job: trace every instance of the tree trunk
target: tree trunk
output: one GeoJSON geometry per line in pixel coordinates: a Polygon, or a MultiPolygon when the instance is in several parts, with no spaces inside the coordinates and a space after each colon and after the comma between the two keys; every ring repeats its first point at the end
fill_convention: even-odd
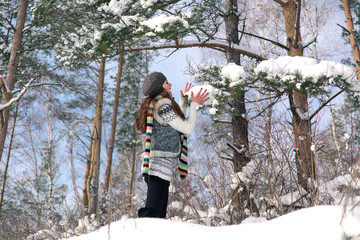
{"type": "Polygon", "coordinates": [[[67,145],[69,149],[70,159],[71,173],[72,185],[74,194],[76,198],[76,202],[80,202],[81,200],[81,198],[79,194],[77,189],[76,178],[76,174],[74,162],[73,144],[73,142],[72,138],[71,133],[70,133],[67,140],[67,145]]]}
{"type": "Polygon", "coordinates": [[[91,137],[91,138],[88,156],[87,158],[85,170],[84,184],[83,189],[83,207],[84,213],[88,214],[89,208],[88,210],[90,198],[90,192],[91,174],[91,166],[92,166],[91,162],[91,158],[93,142],[94,136],[93,138],[94,130],[91,136],[91,137]]]}
{"type": "Polygon", "coordinates": [[[99,195],[99,186],[100,164],[101,141],[102,121],[102,117],[103,99],[104,89],[105,67],[105,57],[100,58],[100,65],[98,77],[98,81],[96,103],[96,107],[94,119],[94,124],[91,142],[90,145],[89,159],[86,166],[85,181],[85,185],[83,203],[85,209],[88,209],[88,215],[97,214],[97,210],[99,195]]]}
{"type": "MultiPolygon", "coordinates": [[[[338,164],[336,167],[336,172],[342,175],[344,175],[344,170],[343,161],[341,155],[341,150],[337,135],[335,121],[335,119],[332,106],[331,104],[328,104],[329,111],[331,123],[332,134],[335,146],[337,150],[338,160],[338,164]]],[[[329,97],[326,93],[326,101],[330,100],[329,99],[329,97]]]]}
{"type": "MultiPolygon", "coordinates": [[[[12,96],[12,91],[13,91],[16,79],[16,74],[19,62],[19,53],[21,49],[22,40],[23,36],[23,31],[26,18],[27,7],[28,5],[28,0],[20,0],[19,3],[16,23],[14,35],[14,39],[12,45],[10,58],[8,66],[8,70],[5,82],[1,83],[2,91],[3,91],[2,95],[1,104],[6,104],[11,100],[12,96]]],[[[10,108],[8,107],[3,110],[0,114],[0,163],[1,161],[3,152],[6,138],[9,119],[10,113],[10,108]]]]}
{"type": "Polygon", "coordinates": [[[5,166],[4,174],[1,188],[0,197],[0,213],[1,211],[3,202],[5,191],[6,182],[7,178],[7,174],[10,158],[13,141],[15,129],[17,116],[18,110],[18,105],[16,105],[16,109],[15,112],[13,125],[11,135],[9,146],[8,155],[7,153],[7,158],[5,166]]]}
{"type": "MultiPolygon", "coordinates": [[[[132,150],[132,162],[130,176],[130,181],[128,195],[129,193],[129,212],[131,209],[132,204],[133,190],[135,179],[135,173],[136,155],[136,148],[134,145],[134,148],[132,150]]],[[[136,131],[134,127],[133,131],[136,131]]]]}
{"type": "Polygon", "coordinates": [[[358,80],[360,80],[360,52],[358,43],[355,38],[355,33],[352,16],[350,9],[348,0],[342,0],[343,5],[344,9],[345,17],[347,25],[347,28],[349,32],[349,38],[352,49],[352,50],[354,61],[357,77],[358,80]]]}
{"type": "MultiPolygon", "coordinates": [[[[243,91],[240,95],[232,93],[231,94],[231,103],[232,107],[236,109],[236,113],[232,117],[233,143],[236,149],[243,150],[239,152],[235,150],[233,159],[234,169],[235,172],[241,171],[242,167],[244,167],[250,160],[247,155],[248,151],[248,123],[245,117],[246,112],[245,103],[245,95],[243,91]]],[[[225,20],[226,34],[226,38],[229,43],[239,44],[238,26],[239,20],[237,4],[237,0],[225,0],[227,16],[225,20]]],[[[230,63],[234,63],[240,66],[240,54],[235,52],[226,52],[227,62],[230,63]]]]}
{"type": "Polygon", "coordinates": [[[114,100],[113,113],[111,123],[111,130],[108,149],[107,150],[107,162],[105,174],[104,179],[104,187],[103,192],[104,196],[104,204],[107,198],[110,180],[112,163],[113,154],[115,137],[116,130],[117,118],[119,104],[120,90],[122,75],[122,70],[124,62],[124,55],[120,53],[118,60],[118,69],[116,81],[116,86],[114,100]]]}
{"type": "MultiPolygon", "coordinates": [[[[310,193],[314,192],[315,168],[314,154],[311,150],[312,141],[311,128],[311,121],[308,116],[309,114],[307,95],[296,91],[294,91],[289,93],[289,100],[293,116],[292,123],[294,131],[296,159],[298,182],[302,187],[310,193]],[[311,178],[311,182],[307,181],[311,178]]],[[[303,56],[303,48],[301,43],[300,20],[301,1],[290,0],[285,3],[281,2],[285,19],[285,30],[287,37],[288,56],[303,56]]]]}
{"type": "MultiPolygon", "coordinates": [[[[235,109],[235,112],[232,116],[232,128],[234,152],[233,158],[234,172],[240,172],[245,165],[251,160],[248,156],[248,122],[246,118],[245,97],[245,92],[240,93],[231,91],[230,100],[231,107],[235,109]]],[[[250,196],[250,192],[247,186],[240,180],[240,185],[232,192],[230,198],[240,219],[230,219],[234,223],[241,222],[246,216],[244,209],[248,209],[252,212],[258,212],[257,207],[253,200],[250,196]]],[[[238,4],[237,0],[226,0],[225,3],[226,19],[225,17],[226,38],[229,44],[239,44],[239,36],[238,27],[239,21],[238,4]]],[[[240,66],[240,54],[236,52],[226,51],[227,63],[234,63],[240,66]]]]}

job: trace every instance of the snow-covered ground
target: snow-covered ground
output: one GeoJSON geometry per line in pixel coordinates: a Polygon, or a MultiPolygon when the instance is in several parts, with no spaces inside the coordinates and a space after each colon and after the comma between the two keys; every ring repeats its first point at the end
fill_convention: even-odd
{"type": "Polygon", "coordinates": [[[360,240],[360,207],[344,209],[344,207],[338,206],[318,206],[301,210],[267,221],[261,218],[260,222],[255,218],[246,219],[243,224],[230,226],[216,227],[212,227],[175,221],[169,220],[145,218],[140,219],[124,218],[120,220],[91,233],[71,238],[68,240],[97,240],[120,239],[156,239],[158,240],[165,239],[232,239],[235,237],[239,239],[250,240],[271,240],[269,239],[284,240],[343,240],[360,240]]]}

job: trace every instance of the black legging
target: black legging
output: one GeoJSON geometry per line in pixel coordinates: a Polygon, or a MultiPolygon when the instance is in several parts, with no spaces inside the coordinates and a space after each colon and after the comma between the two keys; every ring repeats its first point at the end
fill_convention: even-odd
{"type": "Polygon", "coordinates": [[[167,205],[168,201],[169,188],[170,182],[155,176],[148,176],[144,177],[148,187],[146,203],[144,208],[139,209],[138,214],[139,217],[149,217],[162,218],[166,218],[167,205]]]}

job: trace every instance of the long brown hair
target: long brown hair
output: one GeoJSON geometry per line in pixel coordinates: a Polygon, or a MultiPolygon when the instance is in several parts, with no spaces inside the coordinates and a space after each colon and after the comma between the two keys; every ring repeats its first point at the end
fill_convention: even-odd
{"type": "Polygon", "coordinates": [[[159,95],[163,96],[164,98],[168,98],[170,99],[172,103],[172,107],[176,114],[180,116],[184,121],[185,117],[185,116],[180,107],[176,102],[171,95],[162,88],[161,92],[158,93],[151,96],[147,98],[143,99],[142,103],[138,112],[138,116],[135,120],[135,128],[143,134],[147,133],[146,132],[146,121],[148,108],[151,102],[155,100],[155,98],[159,95]]]}

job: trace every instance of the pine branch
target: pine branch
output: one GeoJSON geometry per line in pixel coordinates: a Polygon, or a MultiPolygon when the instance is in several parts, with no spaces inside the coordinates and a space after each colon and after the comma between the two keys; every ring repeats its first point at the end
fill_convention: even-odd
{"type": "Polygon", "coordinates": [[[136,52],[146,50],[157,50],[161,49],[180,48],[190,48],[194,47],[207,48],[217,49],[217,50],[221,49],[226,51],[235,52],[255,59],[259,61],[265,60],[265,57],[264,57],[260,54],[253,51],[251,49],[242,47],[236,44],[231,44],[230,46],[228,42],[227,42],[212,40],[208,40],[210,41],[205,41],[201,42],[197,41],[187,41],[171,43],[157,44],[155,44],[151,46],[130,47],[126,49],[125,50],[125,51],[132,52],[136,52]]]}
{"type": "MultiPolygon", "coordinates": [[[[38,83],[40,84],[35,84],[28,87],[31,88],[42,86],[46,86],[44,85],[49,86],[62,86],[62,84],[56,83],[38,83]]],[[[12,94],[15,94],[21,91],[20,89],[13,91],[12,94]]]]}

